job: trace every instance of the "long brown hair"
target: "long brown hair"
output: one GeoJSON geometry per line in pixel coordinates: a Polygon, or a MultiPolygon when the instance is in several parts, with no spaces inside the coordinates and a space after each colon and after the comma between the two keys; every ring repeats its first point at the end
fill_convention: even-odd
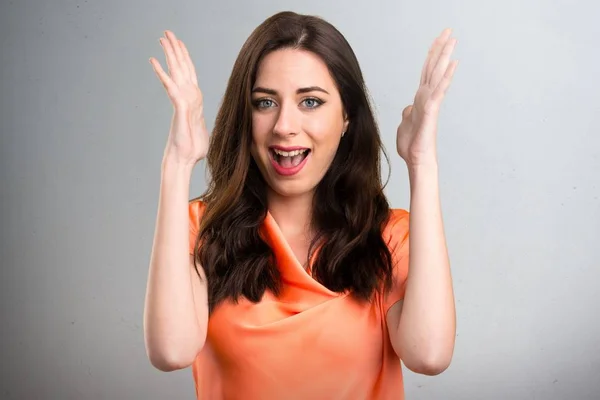
{"type": "Polygon", "coordinates": [[[392,262],[390,252],[382,237],[382,230],[390,212],[380,175],[380,154],[387,156],[383,148],[359,64],[350,46],[342,34],[328,22],[318,17],[288,12],[281,12],[267,19],[254,30],[243,46],[234,65],[215,124],[207,157],[209,189],[199,198],[206,204],[195,249],[196,271],[200,263],[207,277],[209,310],[228,297],[235,301],[241,296],[257,303],[267,289],[278,295],[281,281],[271,248],[260,238],[259,229],[267,213],[266,184],[250,152],[252,137],[252,116],[251,91],[260,61],[270,52],[284,48],[302,49],[318,55],[328,67],[340,93],[344,109],[350,122],[330,168],[316,188],[313,204],[313,225],[318,233],[310,245],[310,254],[318,244],[322,244],[313,264],[314,277],[330,290],[338,292],[350,291],[359,300],[371,300],[381,287],[390,288],[392,278],[392,262]]]}

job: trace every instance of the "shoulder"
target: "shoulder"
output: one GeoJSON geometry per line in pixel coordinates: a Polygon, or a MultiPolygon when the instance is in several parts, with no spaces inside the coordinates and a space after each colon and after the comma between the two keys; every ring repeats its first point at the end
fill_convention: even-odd
{"type": "Polygon", "coordinates": [[[384,237],[401,241],[408,236],[409,230],[409,226],[410,214],[408,210],[402,209],[391,209],[386,223],[383,232],[384,237]]]}
{"type": "Polygon", "coordinates": [[[193,231],[198,232],[200,224],[200,220],[204,211],[206,207],[205,203],[198,198],[189,201],[188,206],[189,219],[190,223],[190,227],[193,231]]]}
{"type": "Polygon", "coordinates": [[[391,208],[390,211],[389,217],[389,221],[393,223],[408,223],[409,215],[409,211],[404,209],[398,208],[391,208]]]}
{"type": "Polygon", "coordinates": [[[204,210],[206,206],[204,202],[198,198],[196,198],[189,201],[188,207],[190,215],[190,216],[194,215],[195,216],[200,216],[204,210]]]}
{"type": "Polygon", "coordinates": [[[384,310],[386,315],[391,306],[404,298],[405,288],[405,284],[408,277],[409,261],[409,227],[410,215],[409,211],[402,209],[391,209],[382,236],[388,247],[392,260],[392,277],[391,288],[386,292],[382,298],[384,310]]]}

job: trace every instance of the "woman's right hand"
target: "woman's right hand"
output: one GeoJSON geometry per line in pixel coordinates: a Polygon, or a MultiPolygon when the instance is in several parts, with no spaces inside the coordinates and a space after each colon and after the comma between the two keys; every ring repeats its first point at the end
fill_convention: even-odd
{"type": "Polygon", "coordinates": [[[161,37],[160,42],[165,53],[169,74],[164,71],[158,61],[152,56],[150,60],[155,72],[165,88],[174,108],[174,112],[163,161],[180,165],[193,166],[207,155],[209,143],[209,135],[205,125],[203,110],[203,96],[198,86],[196,72],[192,61],[184,43],[180,40],[170,31],[165,31],[165,37],[161,37]]]}

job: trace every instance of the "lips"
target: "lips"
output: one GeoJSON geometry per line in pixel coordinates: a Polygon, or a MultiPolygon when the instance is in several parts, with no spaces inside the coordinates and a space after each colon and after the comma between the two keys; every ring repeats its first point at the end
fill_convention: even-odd
{"type": "Polygon", "coordinates": [[[271,146],[269,149],[269,157],[272,166],[277,174],[284,176],[291,176],[296,174],[301,171],[306,164],[312,152],[308,148],[299,146],[288,147],[278,146],[271,146]]]}
{"type": "Polygon", "coordinates": [[[278,150],[286,152],[290,152],[291,151],[308,149],[307,147],[297,146],[286,146],[272,145],[274,146],[269,146],[269,149],[272,150],[278,150]]]}

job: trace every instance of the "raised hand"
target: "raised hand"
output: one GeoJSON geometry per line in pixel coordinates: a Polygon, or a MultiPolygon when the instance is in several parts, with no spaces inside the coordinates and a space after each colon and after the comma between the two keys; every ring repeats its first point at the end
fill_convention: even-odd
{"type": "Polygon", "coordinates": [[[192,166],[205,157],[208,151],[209,141],[209,135],[206,128],[203,110],[203,96],[198,86],[196,71],[187,49],[183,42],[176,37],[171,31],[166,31],[165,36],[159,39],[165,53],[169,74],[164,71],[159,63],[154,57],[150,57],[150,62],[156,74],[165,88],[174,108],[174,112],[163,161],[166,162],[192,166]]]}
{"type": "Polygon", "coordinates": [[[450,29],[445,29],[433,44],[423,67],[420,84],[412,105],[407,106],[402,113],[402,121],[397,130],[397,151],[409,166],[425,163],[437,162],[436,141],[438,116],[441,103],[450,84],[458,62],[450,59],[456,44],[456,39],[450,37],[452,33],[450,29]]]}

